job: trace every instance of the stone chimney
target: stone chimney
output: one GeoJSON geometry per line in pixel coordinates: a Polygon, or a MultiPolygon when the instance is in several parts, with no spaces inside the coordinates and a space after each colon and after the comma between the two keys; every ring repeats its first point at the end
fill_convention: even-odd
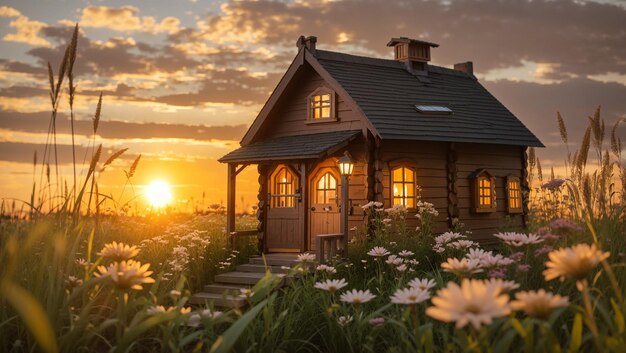
{"type": "Polygon", "coordinates": [[[426,74],[427,62],[431,59],[430,49],[438,47],[440,45],[434,43],[403,37],[393,38],[387,43],[388,48],[394,46],[394,55],[396,60],[404,63],[408,71],[414,74],[426,74]]]}
{"type": "Polygon", "coordinates": [[[299,51],[303,49],[301,48],[307,48],[314,56],[316,53],[316,47],[317,37],[315,36],[307,36],[309,37],[300,36],[297,41],[296,45],[297,45],[299,51]]]}
{"type": "Polygon", "coordinates": [[[471,75],[473,75],[473,62],[471,61],[466,61],[468,62],[458,63],[454,65],[454,70],[455,70],[467,73],[471,75]]]}

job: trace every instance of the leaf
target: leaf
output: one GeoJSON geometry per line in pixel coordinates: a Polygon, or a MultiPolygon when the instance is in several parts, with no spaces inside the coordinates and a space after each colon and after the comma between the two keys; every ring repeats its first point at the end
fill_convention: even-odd
{"type": "Polygon", "coordinates": [[[246,313],[226,330],[223,335],[219,336],[210,349],[210,353],[225,353],[230,352],[235,344],[246,328],[263,308],[267,304],[268,300],[266,299],[255,306],[246,313]]]}
{"type": "MultiPolygon", "coordinates": [[[[125,352],[127,347],[134,342],[135,342],[136,338],[148,330],[164,322],[167,322],[175,319],[178,314],[175,310],[170,312],[167,312],[157,315],[151,317],[143,321],[139,324],[135,326],[129,328],[122,337],[115,348],[115,352],[125,352]]],[[[121,323],[117,323],[118,325],[121,323]]]]}
{"type": "Polygon", "coordinates": [[[626,327],[623,313],[613,298],[611,298],[611,305],[615,314],[615,322],[617,326],[620,333],[624,331],[626,327]]]}
{"type": "Polygon", "coordinates": [[[21,287],[6,280],[0,286],[0,294],[5,297],[8,301],[18,313],[25,324],[43,351],[50,353],[55,353],[59,351],[55,335],[48,317],[40,303],[27,291],[21,287]]]}
{"type": "Polygon", "coordinates": [[[570,345],[568,351],[570,353],[574,353],[579,351],[582,341],[583,318],[581,313],[577,313],[574,319],[574,322],[572,327],[572,331],[570,339],[570,345]]]}

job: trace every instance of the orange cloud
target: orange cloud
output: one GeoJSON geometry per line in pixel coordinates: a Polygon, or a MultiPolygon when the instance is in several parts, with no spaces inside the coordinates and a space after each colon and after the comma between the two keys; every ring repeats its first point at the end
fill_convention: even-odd
{"type": "Polygon", "coordinates": [[[153,16],[148,16],[140,17],[138,8],[131,6],[124,6],[117,8],[113,8],[105,6],[88,6],[83,9],[81,16],[80,21],[82,27],[105,28],[117,31],[137,31],[153,33],[164,33],[173,34],[180,30],[180,22],[177,18],[169,16],[164,18],[159,23],[153,16]]]}
{"type": "Polygon", "coordinates": [[[19,11],[13,8],[5,6],[1,6],[0,9],[0,17],[16,18],[8,24],[17,30],[16,33],[12,33],[6,34],[2,39],[6,41],[23,43],[35,46],[51,47],[49,42],[39,36],[41,30],[48,26],[44,23],[39,21],[31,20],[27,17],[22,15],[19,11]]]}

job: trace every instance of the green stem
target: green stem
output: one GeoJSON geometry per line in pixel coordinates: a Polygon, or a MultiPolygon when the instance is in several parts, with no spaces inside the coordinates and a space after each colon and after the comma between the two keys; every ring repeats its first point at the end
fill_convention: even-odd
{"type": "Polygon", "coordinates": [[[122,336],[124,331],[125,321],[125,293],[121,291],[118,294],[118,322],[116,326],[116,344],[120,344],[122,336]]]}
{"type": "Polygon", "coordinates": [[[417,308],[415,304],[411,305],[410,304],[410,309],[412,316],[414,329],[415,333],[415,339],[417,351],[420,351],[421,347],[419,333],[419,321],[417,308]]]}

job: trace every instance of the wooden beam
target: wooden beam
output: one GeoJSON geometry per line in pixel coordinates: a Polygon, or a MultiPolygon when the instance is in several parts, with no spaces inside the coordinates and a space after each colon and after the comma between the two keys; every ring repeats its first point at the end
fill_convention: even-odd
{"type": "Polygon", "coordinates": [[[307,166],[305,162],[301,162],[299,167],[300,177],[300,182],[301,208],[302,212],[301,217],[301,224],[302,228],[303,240],[301,251],[304,251],[309,248],[309,241],[308,235],[309,231],[308,222],[309,207],[308,196],[308,186],[309,184],[307,170],[307,166]]]}
{"type": "Polygon", "coordinates": [[[243,164],[242,166],[238,168],[235,172],[235,175],[237,175],[246,168],[249,164],[243,164]]]}
{"type": "Polygon", "coordinates": [[[237,164],[230,163],[228,164],[227,197],[227,227],[226,225],[227,234],[229,235],[235,231],[235,227],[236,211],[235,207],[236,195],[236,174],[237,164]]]}

